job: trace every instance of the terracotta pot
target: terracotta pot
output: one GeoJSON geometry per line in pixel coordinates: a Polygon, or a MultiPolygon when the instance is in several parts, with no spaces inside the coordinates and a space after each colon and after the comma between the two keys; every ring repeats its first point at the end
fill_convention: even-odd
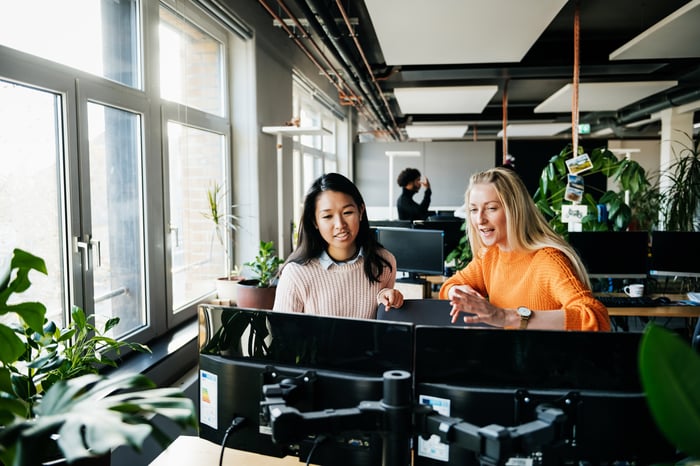
{"type": "Polygon", "coordinates": [[[276,287],[267,287],[261,288],[257,286],[259,280],[242,280],[238,282],[237,297],[237,305],[242,308],[265,309],[272,309],[274,303],[276,291],[276,287]]]}

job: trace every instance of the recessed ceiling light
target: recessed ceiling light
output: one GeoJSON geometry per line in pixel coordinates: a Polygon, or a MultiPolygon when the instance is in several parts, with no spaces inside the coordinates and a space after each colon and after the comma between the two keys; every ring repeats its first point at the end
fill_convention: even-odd
{"type": "Polygon", "coordinates": [[[440,87],[401,88],[397,88],[393,91],[403,114],[480,114],[498,90],[498,86],[490,85],[488,86],[462,86],[440,87]]]}
{"type": "Polygon", "coordinates": [[[405,128],[408,137],[412,139],[454,139],[463,137],[468,128],[468,125],[407,125],[405,128]]]}
{"type": "MultiPolygon", "coordinates": [[[[553,136],[558,134],[565,130],[570,129],[572,125],[569,123],[536,123],[532,124],[509,124],[506,128],[507,137],[524,137],[547,136],[553,136]]],[[[503,130],[500,130],[497,136],[502,138],[503,134],[503,130]]]]}

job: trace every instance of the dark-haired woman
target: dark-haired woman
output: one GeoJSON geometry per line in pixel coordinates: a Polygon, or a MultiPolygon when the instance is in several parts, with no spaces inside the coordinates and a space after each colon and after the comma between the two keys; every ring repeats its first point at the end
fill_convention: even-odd
{"type": "Polygon", "coordinates": [[[283,265],[277,289],[273,310],[365,319],[375,319],[379,303],[388,307],[400,307],[403,303],[403,296],[394,286],[396,275],[396,262],[394,256],[379,244],[370,229],[364,202],[358,189],[348,178],[336,173],[328,173],[315,180],[305,198],[301,223],[299,227],[297,246],[283,265]]]}

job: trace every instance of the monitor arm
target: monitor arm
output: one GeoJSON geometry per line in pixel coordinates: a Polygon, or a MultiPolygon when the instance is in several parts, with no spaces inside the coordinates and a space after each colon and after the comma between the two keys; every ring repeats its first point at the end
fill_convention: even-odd
{"type": "Polygon", "coordinates": [[[477,454],[482,465],[502,465],[514,454],[532,452],[545,445],[551,445],[566,439],[568,417],[562,409],[543,404],[536,407],[537,419],[514,427],[505,427],[494,424],[482,427],[471,424],[461,419],[440,415],[428,405],[414,405],[411,401],[411,374],[404,371],[389,371],[384,373],[383,398],[379,401],[363,401],[356,408],[328,409],[312,412],[303,412],[287,405],[287,400],[294,397],[296,391],[301,390],[315,379],[313,373],[263,386],[263,400],[260,404],[261,423],[271,427],[273,441],[280,444],[299,443],[311,435],[331,435],[348,432],[380,433],[383,437],[382,466],[403,466],[410,464],[411,440],[413,435],[429,436],[437,435],[442,442],[472,451],[477,454]]]}
{"type": "Polygon", "coordinates": [[[330,435],[346,432],[378,433],[383,436],[382,464],[386,466],[405,466],[410,463],[410,450],[412,415],[413,406],[411,402],[411,373],[404,371],[386,371],[383,376],[383,398],[379,401],[362,401],[357,407],[342,409],[329,409],[313,412],[302,412],[295,408],[286,405],[286,398],[293,395],[295,390],[302,389],[306,380],[314,379],[312,375],[294,379],[287,379],[278,384],[264,385],[263,390],[264,399],[261,403],[261,423],[266,421],[271,428],[273,441],[277,443],[298,443],[310,435],[330,435]]]}
{"type": "Polygon", "coordinates": [[[432,435],[437,435],[443,443],[460,447],[478,453],[481,465],[501,465],[515,454],[536,451],[539,447],[552,444],[566,437],[564,433],[567,415],[560,409],[545,405],[540,405],[536,407],[537,419],[514,427],[504,427],[496,424],[480,427],[466,422],[461,419],[448,417],[437,414],[431,407],[427,406],[416,409],[416,426],[417,433],[425,437],[432,435]]]}

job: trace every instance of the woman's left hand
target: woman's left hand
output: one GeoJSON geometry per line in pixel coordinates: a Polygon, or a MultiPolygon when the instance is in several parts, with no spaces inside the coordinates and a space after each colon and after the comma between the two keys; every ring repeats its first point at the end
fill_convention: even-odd
{"type": "Polygon", "coordinates": [[[506,327],[506,310],[492,305],[486,298],[475,292],[469,292],[455,287],[451,293],[450,303],[452,307],[450,313],[452,323],[455,323],[460,313],[464,312],[470,314],[463,317],[464,322],[469,324],[478,323],[483,323],[494,326],[501,327],[506,327]]]}
{"type": "Polygon", "coordinates": [[[395,289],[390,289],[388,288],[383,290],[379,295],[378,300],[379,304],[384,304],[385,308],[385,311],[387,311],[391,308],[400,308],[403,304],[404,298],[401,292],[395,289]]]}

